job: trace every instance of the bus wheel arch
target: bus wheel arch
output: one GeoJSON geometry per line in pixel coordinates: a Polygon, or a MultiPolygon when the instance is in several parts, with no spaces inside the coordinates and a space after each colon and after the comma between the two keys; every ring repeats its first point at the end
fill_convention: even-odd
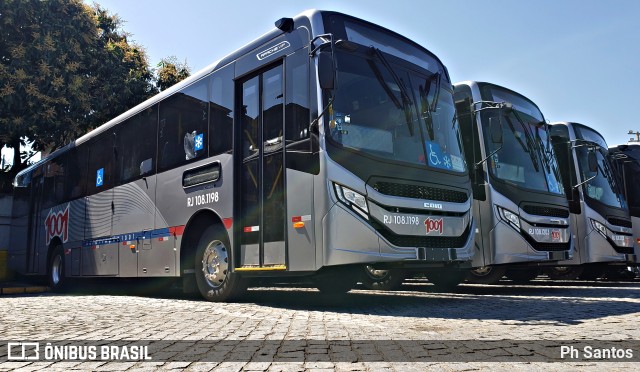
{"type": "Polygon", "coordinates": [[[199,240],[206,229],[210,226],[216,225],[223,226],[222,220],[218,214],[211,210],[207,209],[203,209],[194,214],[189,220],[185,226],[182,239],[180,246],[179,259],[179,276],[183,278],[183,292],[188,293],[195,293],[198,291],[193,274],[195,266],[194,264],[195,256],[199,240]]]}

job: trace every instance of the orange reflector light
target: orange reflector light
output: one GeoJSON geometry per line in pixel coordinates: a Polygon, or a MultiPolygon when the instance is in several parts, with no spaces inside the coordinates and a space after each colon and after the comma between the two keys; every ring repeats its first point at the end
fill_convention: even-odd
{"type": "Polygon", "coordinates": [[[296,228],[302,228],[306,225],[305,224],[304,222],[295,222],[294,224],[293,222],[293,227],[296,228]]]}
{"type": "Polygon", "coordinates": [[[637,243],[640,244],[640,238],[637,238],[637,243]]]}
{"type": "Polygon", "coordinates": [[[131,246],[130,244],[130,249],[135,249],[136,246],[132,244],[131,246]]]}

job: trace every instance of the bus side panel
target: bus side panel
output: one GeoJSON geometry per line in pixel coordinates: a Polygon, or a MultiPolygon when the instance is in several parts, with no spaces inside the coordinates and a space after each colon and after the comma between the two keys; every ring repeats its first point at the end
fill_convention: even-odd
{"type": "MultiPolygon", "coordinates": [[[[155,264],[163,270],[168,263],[167,256],[174,260],[172,275],[180,275],[174,268],[179,266],[178,261],[182,238],[182,231],[186,224],[195,213],[202,209],[211,209],[221,218],[232,218],[233,180],[232,155],[223,154],[183,166],[157,175],[157,187],[156,202],[157,210],[155,222],[155,230],[166,228],[176,232],[163,242],[158,238],[153,241],[154,259],[155,264]],[[185,171],[216,161],[220,163],[221,169],[218,181],[186,188],[182,187],[182,178],[185,171]]],[[[228,238],[233,241],[232,233],[228,238]]]]}
{"type": "Polygon", "coordinates": [[[82,274],[87,276],[106,275],[112,276],[118,274],[118,250],[119,243],[111,241],[111,237],[113,214],[113,189],[87,197],[87,223],[85,227],[85,243],[82,250],[82,274]]]}
{"type": "Polygon", "coordinates": [[[153,176],[114,188],[114,213],[112,234],[119,237],[121,243],[118,248],[119,262],[119,277],[134,277],[138,276],[139,259],[152,247],[153,242],[149,239],[140,239],[140,237],[152,231],[154,227],[154,221],[156,210],[154,201],[156,176],[153,176]]]}
{"type": "Polygon", "coordinates": [[[287,189],[286,197],[287,209],[288,249],[288,269],[291,271],[309,271],[316,270],[315,229],[312,219],[314,207],[313,204],[313,175],[306,173],[288,169],[286,170],[287,189]],[[293,220],[305,223],[304,226],[297,228],[293,226],[293,220]]]}

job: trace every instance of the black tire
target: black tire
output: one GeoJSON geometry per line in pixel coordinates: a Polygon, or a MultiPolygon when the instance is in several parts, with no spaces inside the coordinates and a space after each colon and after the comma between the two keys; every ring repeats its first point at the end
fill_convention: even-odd
{"type": "Polygon", "coordinates": [[[195,275],[198,288],[200,293],[203,298],[209,301],[218,302],[233,300],[239,298],[244,293],[247,288],[246,281],[237,274],[230,272],[229,267],[232,262],[232,253],[226,231],[219,227],[215,226],[211,226],[204,231],[199,241],[195,257],[195,275]]]}
{"type": "Polygon", "coordinates": [[[49,288],[54,292],[65,292],[68,288],[68,279],[65,277],[66,273],[64,251],[62,245],[56,245],[53,249],[49,258],[47,269],[47,280],[49,288]]]}
{"type": "Polygon", "coordinates": [[[434,286],[436,292],[449,292],[453,291],[456,287],[464,281],[468,274],[468,270],[448,269],[440,269],[438,270],[432,270],[426,273],[427,278],[434,286]]]}
{"type": "Polygon", "coordinates": [[[545,270],[545,272],[550,279],[555,280],[577,280],[584,270],[584,266],[575,265],[577,266],[564,266],[550,267],[545,270]]]}
{"type": "Polygon", "coordinates": [[[358,280],[358,271],[351,267],[335,267],[325,269],[322,273],[316,274],[313,279],[315,285],[323,294],[330,295],[343,295],[345,294],[355,287],[358,280]]]}
{"type": "Polygon", "coordinates": [[[585,267],[581,274],[579,275],[579,279],[584,280],[590,281],[594,281],[605,276],[606,273],[604,268],[596,266],[597,267],[585,267]]]}
{"type": "Polygon", "coordinates": [[[495,284],[499,282],[506,273],[506,268],[499,266],[483,266],[485,267],[474,268],[470,270],[466,278],[469,283],[480,284],[495,284]]]}
{"type": "Polygon", "coordinates": [[[398,290],[401,286],[405,278],[405,273],[401,270],[396,269],[384,270],[376,270],[372,267],[367,265],[362,268],[361,282],[366,289],[373,290],[398,290]]]}
{"type": "Polygon", "coordinates": [[[540,274],[540,270],[537,268],[530,268],[528,269],[515,269],[507,270],[506,277],[516,284],[525,284],[530,283],[534,279],[540,274]]]}

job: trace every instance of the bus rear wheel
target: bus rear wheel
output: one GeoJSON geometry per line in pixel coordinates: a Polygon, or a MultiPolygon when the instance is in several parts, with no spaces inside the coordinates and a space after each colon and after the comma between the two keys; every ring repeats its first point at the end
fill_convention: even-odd
{"type": "Polygon", "coordinates": [[[198,288],[202,297],[209,301],[219,302],[236,299],[246,290],[246,281],[234,273],[230,273],[230,264],[232,261],[232,255],[226,232],[219,227],[211,226],[204,231],[199,241],[195,257],[195,275],[198,288]]]}
{"type": "Polygon", "coordinates": [[[498,283],[505,274],[507,270],[503,267],[497,266],[484,266],[471,269],[468,274],[467,278],[466,278],[468,282],[476,284],[494,284],[498,283]]]}
{"type": "Polygon", "coordinates": [[[47,274],[48,284],[51,290],[55,292],[64,292],[67,288],[67,279],[65,276],[66,273],[65,268],[64,251],[62,245],[56,245],[53,249],[49,259],[48,265],[48,269],[47,274]]]}
{"type": "Polygon", "coordinates": [[[394,269],[386,270],[378,270],[369,265],[363,266],[361,282],[366,289],[373,290],[396,290],[400,288],[405,276],[401,270],[394,269]]]}

